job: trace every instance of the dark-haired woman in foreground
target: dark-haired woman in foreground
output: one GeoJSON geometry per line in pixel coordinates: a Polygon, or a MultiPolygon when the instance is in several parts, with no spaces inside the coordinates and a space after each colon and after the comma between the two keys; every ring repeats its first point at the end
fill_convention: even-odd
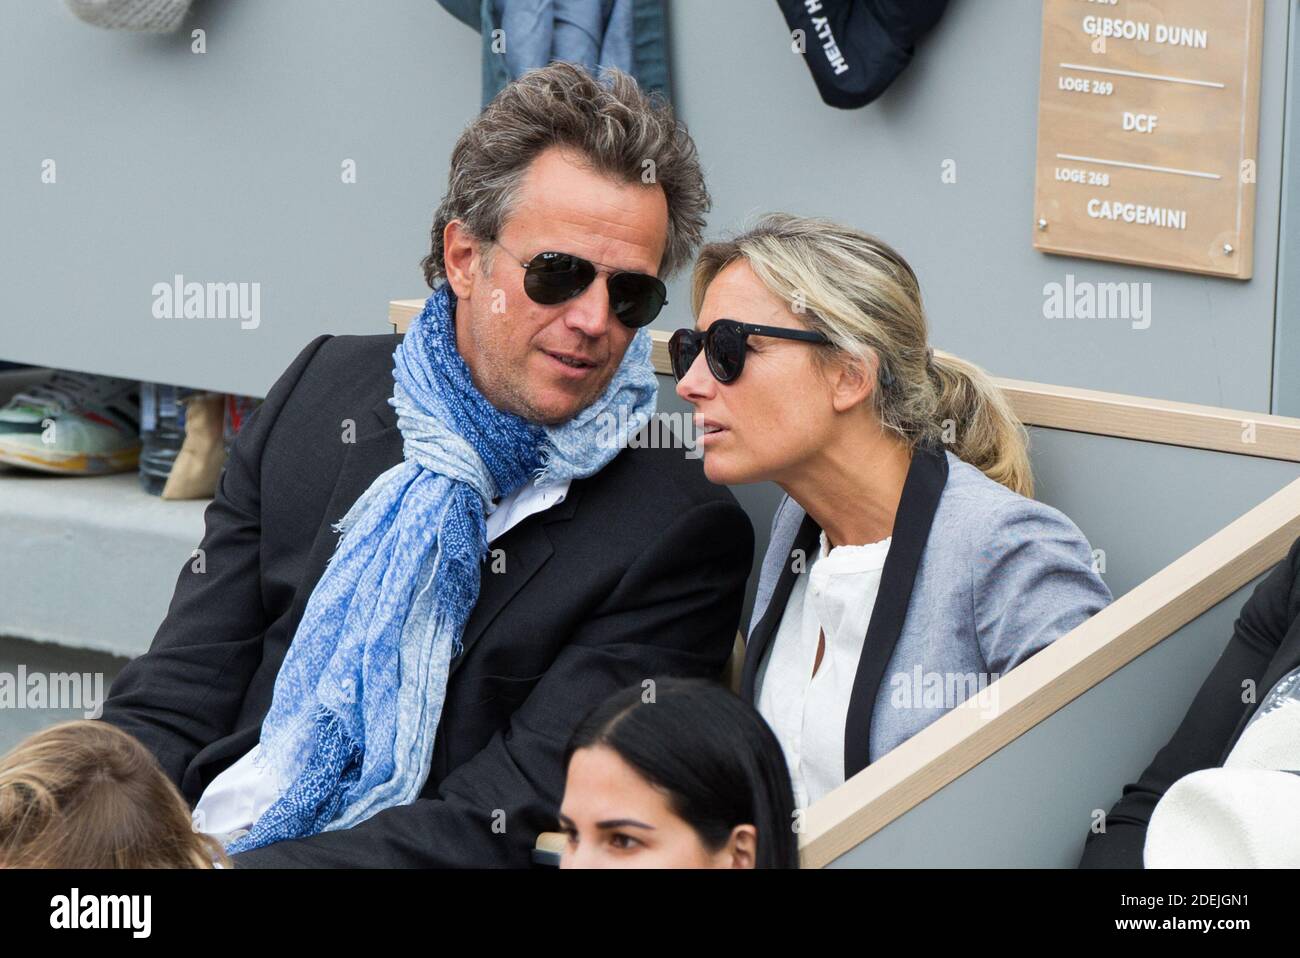
{"type": "Polygon", "coordinates": [[[642,868],[798,868],[798,853],[792,787],[779,743],[758,713],[720,685],[700,679],[661,679],[619,691],[591,712],[573,734],[566,753],[567,781],[559,816],[560,828],[568,837],[560,866],[567,868],[627,867],[642,868]]]}

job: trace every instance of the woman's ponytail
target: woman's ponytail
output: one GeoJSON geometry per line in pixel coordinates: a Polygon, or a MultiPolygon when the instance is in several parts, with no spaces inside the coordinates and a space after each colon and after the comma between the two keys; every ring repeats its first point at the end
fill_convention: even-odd
{"type": "Polygon", "coordinates": [[[991,479],[1026,497],[1033,496],[1032,470],[1028,454],[1028,438],[1026,430],[1015,415],[1001,390],[980,367],[951,355],[934,354],[930,364],[930,379],[934,384],[937,398],[936,419],[940,438],[957,457],[978,468],[991,479]]]}

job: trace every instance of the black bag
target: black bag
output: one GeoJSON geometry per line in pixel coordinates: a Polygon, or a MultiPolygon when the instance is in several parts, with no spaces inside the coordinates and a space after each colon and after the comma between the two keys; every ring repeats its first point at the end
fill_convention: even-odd
{"type": "Polygon", "coordinates": [[[803,30],[805,44],[804,57],[824,102],[839,109],[858,108],[876,99],[910,62],[916,42],[937,23],[947,4],[947,0],[777,0],[791,31],[803,30]]]}

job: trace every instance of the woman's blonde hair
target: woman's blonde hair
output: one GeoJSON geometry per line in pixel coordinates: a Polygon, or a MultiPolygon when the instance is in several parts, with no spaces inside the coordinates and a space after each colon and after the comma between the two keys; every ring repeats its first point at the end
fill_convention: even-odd
{"type": "Polygon", "coordinates": [[[928,328],[916,275],[901,255],[877,237],[826,219],[770,212],[752,228],[728,240],[706,244],[696,261],[692,284],[693,310],[698,317],[708,286],[725,267],[743,258],[762,283],[811,329],[829,337],[832,349],[818,348],[813,354],[823,366],[845,356],[875,364],[876,383],[870,402],[882,426],[914,448],[919,444],[947,444],[955,455],[1019,494],[1032,497],[1033,485],[1027,434],[999,389],[979,367],[955,357],[934,354],[928,343],[928,328]]]}
{"type": "Polygon", "coordinates": [[[216,838],[194,831],[186,802],[145,747],[127,733],[105,722],[76,720],[55,725],[34,734],[0,760],[0,868],[212,868],[214,860],[229,868],[229,860],[216,838]]]}

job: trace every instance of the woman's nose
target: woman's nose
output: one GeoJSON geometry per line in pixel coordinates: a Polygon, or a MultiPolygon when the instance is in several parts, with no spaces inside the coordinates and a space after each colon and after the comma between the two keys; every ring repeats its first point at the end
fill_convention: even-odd
{"type": "Polygon", "coordinates": [[[589,845],[580,842],[576,845],[572,844],[567,845],[561,857],[561,867],[567,869],[590,869],[599,867],[598,857],[593,852],[589,845]]]}
{"type": "Polygon", "coordinates": [[[716,382],[707,368],[707,361],[702,350],[692,362],[686,374],[676,385],[676,391],[679,397],[692,404],[712,396],[716,382]]]}

